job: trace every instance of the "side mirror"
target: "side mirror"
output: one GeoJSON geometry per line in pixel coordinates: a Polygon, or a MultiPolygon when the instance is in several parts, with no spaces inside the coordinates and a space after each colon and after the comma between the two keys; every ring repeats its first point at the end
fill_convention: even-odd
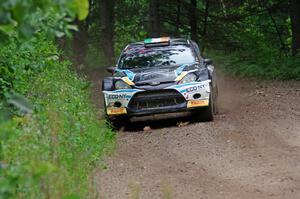
{"type": "Polygon", "coordinates": [[[214,62],[210,59],[204,59],[204,63],[207,65],[212,65],[213,63],[214,62]]]}
{"type": "Polygon", "coordinates": [[[112,73],[115,71],[116,67],[109,67],[105,70],[107,70],[107,72],[112,73]]]}

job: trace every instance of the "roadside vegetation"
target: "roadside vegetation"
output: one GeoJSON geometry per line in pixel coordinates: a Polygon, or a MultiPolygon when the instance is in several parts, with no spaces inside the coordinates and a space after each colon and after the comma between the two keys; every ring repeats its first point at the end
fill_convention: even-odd
{"type": "Polygon", "coordinates": [[[98,120],[94,106],[90,103],[90,95],[89,84],[85,79],[78,77],[69,61],[61,59],[61,52],[57,49],[54,38],[60,36],[72,33],[76,28],[71,22],[75,19],[84,19],[87,14],[87,8],[83,9],[85,1],[64,2],[60,5],[47,1],[37,2],[23,1],[5,1],[0,3],[1,16],[0,31],[1,42],[0,53],[0,182],[0,198],[85,198],[95,193],[91,178],[95,168],[100,167],[102,155],[113,149],[114,137],[110,130],[98,120]],[[68,18],[65,13],[69,12],[68,18]],[[75,2],[77,7],[73,7],[75,2]]]}
{"type": "Polygon", "coordinates": [[[300,59],[299,55],[295,56],[281,57],[276,56],[262,57],[258,54],[252,58],[250,58],[248,53],[238,51],[230,53],[226,53],[223,51],[210,49],[206,51],[205,56],[212,58],[215,62],[215,65],[221,70],[226,73],[234,76],[245,77],[252,77],[261,79],[286,80],[294,79],[295,80],[300,80],[300,59]]]}
{"type": "Polygon", "coordinates": [[[190,38],[198,43],[204,56],[211,58],[225,71],[234,75],[267,79],[300,80],[300,15],[300,1],[293,0],[233,1],[199,0],[129,0],[123,1],[105,0],[3,0],[0,3],[0,198],[86,198],[95,193],[91,179],[94,169],[99,167],[103,155],[113,149],[115,139],[110,129],[98,120],[97,111],[90,101],[90,85],[83,77],[79,77],[77,73],[93,68],[106,67],[114,65],[121,50],[130,42],[141,41],[146,38],[165,36],[190,38]]]}

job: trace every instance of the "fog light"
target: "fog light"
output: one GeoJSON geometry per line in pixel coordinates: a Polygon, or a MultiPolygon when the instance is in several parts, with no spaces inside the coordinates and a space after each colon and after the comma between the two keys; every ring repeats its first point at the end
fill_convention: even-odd
{"type": "Polygon", "coordinates": [[[114,103],[114,107],[117,107],[118,108],[122,106],[122,104],[121,103],[117,101],[117,102],[114,103]]]}
{"type": "Polygon", "coordinates": [[[201,94],[197,93],[193,95],[194,100],[195,99],[199,99],[201,96],[201,94]]]}

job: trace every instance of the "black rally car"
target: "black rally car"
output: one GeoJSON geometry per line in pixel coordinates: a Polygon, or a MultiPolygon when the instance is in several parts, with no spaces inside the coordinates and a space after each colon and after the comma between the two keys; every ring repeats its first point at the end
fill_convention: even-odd
{"type": "Polygon", "coordinates": [[[124,122],[131,118],[168,113],[168,114],[181,112],[194,114],[194,117],[198,117],[205,121],[212,121],[216,110],[217,87],[214,69],[211,60],[202,58],[197,44],[192,40],[176,38],[163,37],[161,38],[152,38],[139,42],[130,44],[123,50],[116,66],[107,69],[113,75],[104,79],[102,86],[104,97],[106,114],[109,120],[115,124],[119,122],[124,122]]]}

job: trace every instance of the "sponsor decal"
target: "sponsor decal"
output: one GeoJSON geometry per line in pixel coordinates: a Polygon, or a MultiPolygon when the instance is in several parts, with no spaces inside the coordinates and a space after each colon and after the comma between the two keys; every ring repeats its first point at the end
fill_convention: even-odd
{"type": "Polygon", "coordinates": [[[107,108],[107,114],[110,115],[114,115],[127,114],[127,112],[126,108],[122,107],[120,108],[107,108]]]}
{"type": "Polygon", "coordinates": [[[204,107],[209,105],[209,100],[190,100],[189,102],[188,100],[187,107],[187,108],[200,107],[204,107]]]}
{"type": "Polygon", "coordinates": [[[188,93],[197,91],[206,87],[205,86],[204,84],[200,85],[197,85],[187,88],[184,90],[182,90],[188,93]]]}
{"type": "Polygon", "coordinates": [[[109,96],[108,94],[108,99],[111,100],[117,100],[130,98],[132,96],[129,96],[125,94],[110,94],[109,96]]]}
{"type": "Polygon", "coordinates": [[[122,107],[127,107],[130,100],[135,93],[142,91],[143,90],[135,89],[119,89],[121,90],[109,91],[103,91],[103,92],[105,96],[105,101],[106,107],[114,106],[113,105],[114,103],[118,101],[118,102],[122,103],[122,107]]]}

